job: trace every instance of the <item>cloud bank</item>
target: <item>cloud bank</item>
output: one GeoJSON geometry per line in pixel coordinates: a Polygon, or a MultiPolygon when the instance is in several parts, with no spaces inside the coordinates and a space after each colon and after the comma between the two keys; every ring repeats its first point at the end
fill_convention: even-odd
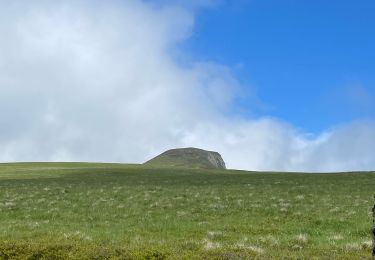
{"type": "MultiPolygon", "coordinates": [[[[371,122],[356,122],[332,128],[316,136],[311,136],[280,120],[267,117],[249,119],[234,114],[235,99],[242,95],[244,89],[226,65],[191,60],[178,46],[189,38],[194,28],[194,13],[199,1],[188,7],[162,3],[156,5],[146,1],[89,1],[4,1],[0,2],[0,162],[23,161],[75,161],[142,162],[168,148],[193,146],[218,151],[223,155],[228,167],[251,170],[320,171],[375,170],[375,125],[371,122]]],[[[214,1],[204,1],[201,5],[210,5],[214,1]]]]}

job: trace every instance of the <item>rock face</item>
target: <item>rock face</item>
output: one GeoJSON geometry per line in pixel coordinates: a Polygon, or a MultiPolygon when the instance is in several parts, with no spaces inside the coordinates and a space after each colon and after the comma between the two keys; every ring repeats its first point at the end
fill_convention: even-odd
{"type": "Polygon", "coordinates": [[[181,148],[179,149],[172,149],[165,152],[146,162],[145,165],[165,167],[169,167],[171,166],[175,167],[198,168],[207,168],[226,169],[225,163],[220,154],[216,152],[203,150],[196,148],[181,148]]]}

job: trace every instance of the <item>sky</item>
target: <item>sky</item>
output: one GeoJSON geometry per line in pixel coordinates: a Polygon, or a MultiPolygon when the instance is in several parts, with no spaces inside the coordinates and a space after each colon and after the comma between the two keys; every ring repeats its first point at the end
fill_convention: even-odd
{"type": "Polygon", "coordinates": [[[236,69],[236,76],[256,89],[257,93],[265,104],[267,109],[255,108],[245,101],[245,109],[252,111],[258,109],[260,114],[266,114],[281,118],[309,132],[318,133],[337,124],[365,118],[374,118],[375,114],[375,18],[373,14],[375,7],[375,1],[298,1],[294,0],[282,1],[267,0],[263,1],[240,1],[240,4],[226,3],[212,10],[207,9],[198,15],[196,28],[192,36],[186,43],[186,48],[200,58],[226,64],[236,69]]]}
{"type": "Polygon", "coordinates": [[[327,172],[338,171],[375,170],[375,22],[373,1],[307,1],[241,0],[237,1],[213,0],[175,1],[168,0],[90,1],[2,0],[0,7],[0,162],[33,161],[75,161],[141,163],[168,149],[178,147],[197,147],[220,152],[229,168],[252,170],[327,172]]]}

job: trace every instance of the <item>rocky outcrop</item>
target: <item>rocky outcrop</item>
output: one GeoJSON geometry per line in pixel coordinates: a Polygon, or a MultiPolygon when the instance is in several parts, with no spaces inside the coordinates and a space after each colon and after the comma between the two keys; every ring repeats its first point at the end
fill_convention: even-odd
{"type": "Polygon", "coordinates": [[[226,166],[224,161],[221,156],[218,152],[208,151],[203,151],[207,153],[207,157],[209,161],[212,165],[215,168],[226,169],[226,166]]]}
{"type": "Polygon", "coordinates": [[[226,169],[225,163],[221,156],[218,152],[204,150],[196,148],[181,148],[177,149],[173,149],[169,150],[150,160],[145,163],[145,165],[164,166],[182,167],[191,168],[207,168],[226,169]]]}

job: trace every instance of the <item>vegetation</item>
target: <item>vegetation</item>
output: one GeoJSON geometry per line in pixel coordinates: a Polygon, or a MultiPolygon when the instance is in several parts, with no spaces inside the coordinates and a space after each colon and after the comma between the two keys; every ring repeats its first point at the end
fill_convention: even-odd
{"type": "Polygon", "coordinates": [[[327,258],[348,259],[369,258],[371,243],[371,212],[375,183],[375,173],[309,174],[287,173],[261,173],[237,171],[191,169],[157,168],[137,165],[66,163],[0,164],[0,259],[234,259],[327,258]]]}
{"type": "Polygon", "coordinates": [[[225,163],[219,153],[211,151],[208,151],[196,148],[180,148],[178,149],[172,149],[165,152],[146,162],[145,165],[157,167],[177,167],[203,169],[226,169],[225,163]]]}

